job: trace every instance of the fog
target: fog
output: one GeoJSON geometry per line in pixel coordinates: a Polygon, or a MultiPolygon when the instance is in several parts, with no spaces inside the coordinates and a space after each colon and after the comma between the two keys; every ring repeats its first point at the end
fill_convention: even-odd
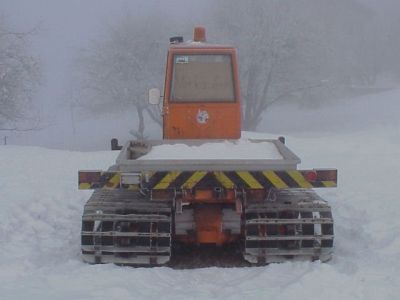
{"type": "MultiPolygon", "coordinates": [[[[163,87],[163,65],[170,35],[183,35],[189,40],[194,25],[206,25],[210,42],[223,42],[238,46],[240,57],[242,96],[244,101],[250,97],[249,90],[264,90],[271,65],[271,59],[268,51],[285,39],[282,47],[277,49],[281,64],[268,90],[269,95],[258,93],[258,100],[271,102],[259,117],[250,111],[244,116],[247,129],[287,134],[303,134],[311,129],[297,126],[298,118],[290,118],[287,114],[297,114],[298,110],[312,111],[318,105],[344,105],[356,96],[397,88],[400,71],[400,65],[398,60],[400,25],[397,16],[400,11],[399,1],[389,0],[330,1],[322,0],[283,1],[282,5],[275,1],[192,1],[176,0],[172,1],[72,0],[0,0],[0,16],[4,23],[15,32],[28,32],[35,29],[27,38],[28,51],[37,59],[41,68],[40,85],[32,99],[32,105],[29,109],[38,121],[37,129],[24,131],[35,125],[23,121],[16,126],[23,130],[0,131],[0,138],[7,137],[7,144],[33,145],[76,150],[94,150],[107,149],[111,137],[117,137],[124,141],[133,137],[129,132],[137,130],[138,118],[135,107],[125,103],[123,98],[117,106],[122,108],[95,112],[88,103],[88,99],[98,99],[99,95],[82,93],[80,84],[88,79],[85,75],[86,62],[82,53],[90,51],[110,38],[110,31],[122,30],[119,24],[127,18],[133,18],[127,26],[132,29],[132,42],[139,37],[138,32],[143,32],[150,42],[156,39],[158,43],[151,61],[142,65],[145,75],[148,68],[153,70],[133,84],[136,101],[144,101],[148,87],[163,87]],[[259,20],[273,18],[268,13],[272,10],[282,14],[283,21],[278,19],[279,25],[264,35],[259,20]],[[249,82],[248,77],[255,60],[263,65],[261,70],[255,70],[256,80],[249,82]],[[278,114],[286,117],[285,125],[280,127],[278,114]],[[303,28],[310,28],[310,32],[301,32],[297,24],[305,24],[303,28]],[[287,51],[287,41],[294,41],[295,45],[287,51]],[[270,6],[262,10],[260,6],[268,2],[270,6]],[[304,20],[312,20],[308,25],[304,20]],[[291,107],[286,112],[284,107],[291,107]]],[[[161,128],[146,114],[145,137],[161,138],[161,128]]],[[[133,44],[135,53],[147,52],[143,41],[133,44]]],[[[266,25],[274,28],[274,22],[266,25]]]]}

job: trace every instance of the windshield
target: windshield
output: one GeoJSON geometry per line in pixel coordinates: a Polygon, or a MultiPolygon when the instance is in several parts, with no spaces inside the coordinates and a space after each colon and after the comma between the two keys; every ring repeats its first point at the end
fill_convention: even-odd
{"type": "Polygon", "coordinates": [[[172,83],[171,90],[171,101],[176,102],[234,102],[235,99],[234,90],[231,55],[208,55],[201,54],[199,55],[174,55],[174,62],[172,83]]]}

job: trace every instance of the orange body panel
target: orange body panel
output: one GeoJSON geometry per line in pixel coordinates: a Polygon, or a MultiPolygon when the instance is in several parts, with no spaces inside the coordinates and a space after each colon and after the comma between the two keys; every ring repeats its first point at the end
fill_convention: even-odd
{"type": "Polygon", "coordinates": [[[240,138],[241,130],[241,118],[240,95],[236,49],[231,47],[223,46],[208,47],[202,46],[196,47],[183,45],[171,47],[168,54],[165,85],[164,104],[163,112],[164,130],[163,135],[165,139],[236,139],[240,138]],[[198,54],[215,54],[230,55],[232,59],[232,74],[234,85],[234,101],[230,102],[213,102],[209,101],[187,102],[174,102],[170,101],[171,95],[171,85],[173,74],[173,59],[174,55],[195,55],[198,54]],[[198,121],[200,116],[206,116],[202,123],[198,121]]]}
{"type": "Polygon", "coordinates": [[[222,105],[211,103],[212,104],[200,103],[197,104],[189,103],[169,105],[168,115],[166,115],[165,138],[170,139],[236,139],[240,137],[240,133],[236,124],[240,123],[239,117],[237,114],[236,104],[222,104],[222,105]],[[207,114],[208,118],[207,122],[201,123],[197,121],[198,116],[205,112],[207,114]]]}
{"type": "Polygon", "coordinates": [[[221,208],[217,205],[198,205],[195,210],[194,218],[196,225],[196,239],[197,243],[209,244],[210,243],[218,245],[221,245],[226,242],[226,238],[227,239],[222,231],[222,213],[221,208]]]}

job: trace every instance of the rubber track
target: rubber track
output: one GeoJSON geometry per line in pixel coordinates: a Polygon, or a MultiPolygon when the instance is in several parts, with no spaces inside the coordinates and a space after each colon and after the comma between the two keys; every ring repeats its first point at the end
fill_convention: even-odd
{"type": "Polygon", "coordinates": [[[262,264],[276,262],[282,262],[288,259],[315,260],[328,261],[331,257],[334,237],[333,232],[333,220],[330,206],[319,196],[313,190],[295,189],[290,189],[277,192],[274,201],[267,201],[255,203],[248,202],[245,208],[245,243],[244,258],[251,263],[256,264],[262,264]]]}
{"type": "Polygon", "coordinates": [[[137,191],[121,190],[95,190],[85,206],[82,218],[82,244],[81,248],[83,260],[89,263],[112,263],[128,265],[163,265],[169,261],[171,256],[171,206],[165,202],[154,202],[142,197],[137,191]]]}

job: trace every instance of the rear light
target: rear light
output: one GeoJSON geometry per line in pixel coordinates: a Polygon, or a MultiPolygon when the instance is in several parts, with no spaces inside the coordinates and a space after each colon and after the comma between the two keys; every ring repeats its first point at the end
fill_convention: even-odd
{"type": "Polygon", "coordinates": [[[317,169],[317,174],[318,180],[325,181],[332,181],[337,183],[337,170],[335,169],[317,169]]]}
{"type": "Polygon", "coordinates": [[[308,171],[306,175],[306,179],[310,182],[314,182],[316,181],[318,176],[317,177],[317,172],[313,170],[314,171],[308,171]]]}
{"type": "Polygon", "coordinates": [[[79,171],[78,175],[79,177],[79,183],[97,183],[100,181],[101,175],[101,171],[79,171]]]}

